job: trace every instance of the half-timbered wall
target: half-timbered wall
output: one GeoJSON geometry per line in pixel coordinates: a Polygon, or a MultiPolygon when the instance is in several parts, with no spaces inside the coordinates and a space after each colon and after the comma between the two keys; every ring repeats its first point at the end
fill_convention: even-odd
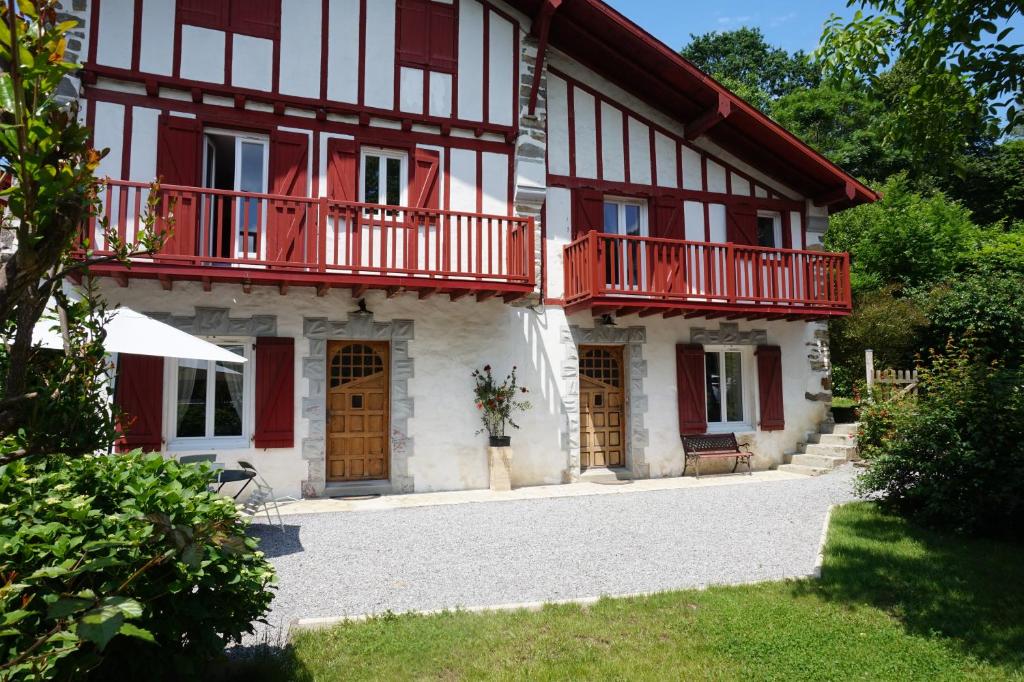
{"type": "Polygon", "coordinates": [[[520,23],[514,15],[481,0],[176,0],[104,0],[93,3],[93,46],[88,60],[97,74],[144,82],[152,90],[158,87],[199,87],[231,93],[243,92],[271,103],[318,104],[337,112],[378,113],[392,118],[465,125],[509,134],[516,126],[517,113],[514,98],[518,82],[520,23]]]}
{"type": "Polygon", "coordinates": [[[808,202],[797,193],[704,140],[687,141],[683,125],[553,49],[547,76],[547,132],[548,201],[546,208],[546,251],[547,295],[556,298],[562,294],[562,247],[592,226],[579,208],[583,194],[640,200],[645,206],[644,221],[650,236],[723,243],[734,238],[729,225],[731,212],[743,210],[752,215],[769,212],[779,217],[776,246],[801,249],[817,243],[818,235],[807,235],[808,202]]]}

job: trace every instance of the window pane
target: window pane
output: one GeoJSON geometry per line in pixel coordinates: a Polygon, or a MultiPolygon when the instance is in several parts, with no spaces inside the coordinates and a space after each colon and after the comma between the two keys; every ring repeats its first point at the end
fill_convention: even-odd
{"type": "Polygon", "coordinates": [[[192,360],[178,360],[177,410],[177,428],[176,433],[178,437],[206,437],[206,396],[207,366],[206,362],[192,360]]]}
{"type": "Polygon", "coordinates": [[[721,389],[720,353],[705,353],[707,408],[707,419],[709,423],[722,422],[721,389]]]}
{"type": "MultiPolygon", "coordinates": [[[[239,181],[239,191],[260,193],[264,192],[263,177],[263,145],[255,142],[241,142],[241,171],[239,181]]],[[[256,249],[256,238],[258,226],[258,202],[254,199],[241,199],[237,208],[240,230],[240,237],[239,244],[245,252],[254,253],[256,249]]]]}
{"type": "Polygon", "coordinates": [[[386,204],[396,206],[401,205],[401,159],[387,158],[387,191],[386,204]]]}
{"type": "Polygon", "coordinates": [[[627,204],[624,206],[625,212],[625,226],[627,235],[639,236],[641,233],[641,208],[636,205],[627,204]]]}
{"type": "Polygon", "coordinates": [[[775,224],[774,218],[770,217],[758,217],[757,221],[758,231],[758,244],[763,247],[776,247],[775,240],[775,232],[774,228],[775,224]]]}
{"type": "Polygon", "coordinates": [[[366,156],[364,168],[364,199],[366,203],[380,203],[380,190],[379,186],[380,174],[380,158],[375,156],[366,156]]]}
{"type": "MultiPolygon", "coordinates": [[[[244,365],[240,363],[217,362],[215,368],[214,436],[242,436],[243,389],[244,385],[244,365]]],[[[241,355],[245,350],[240,346],[221,346],[230,351],[241,355]]]]}
{"type": "Polygon", "coordinates": [[[610,202],[604,202],[604,219],[603,232],[611,234],[618,234],[618,204],[610,202]]]}
{"type": "Polygon", "coordinates": [[[241,142],[241,174],[239,187],[240,191],[260,193],[264,191],[263,180],[263,144],[254,142],[241,142]]]}
{"type": "Polygon", "coordinates": [[[741,353],[736,352],[725,352],[726,409],[726,421],[733,422],[743,421],[743,402],[741,353]]]}

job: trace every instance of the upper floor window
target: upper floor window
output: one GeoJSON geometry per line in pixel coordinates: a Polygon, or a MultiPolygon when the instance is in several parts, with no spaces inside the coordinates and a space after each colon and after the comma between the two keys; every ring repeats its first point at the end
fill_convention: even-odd
{"type": "MultiPolygon", "coordinates": [[[[266,193],[268,185],[269,146],[267,136],[208,129],[204,135],[203,185],[208,188],[248,193],[266,193]]],[[[203,226],[210,254],[225,257],[257,257],[258,234],[265,231],[265,208],[259,199],[248,197],[234,197],[210,194],[206,201],[206,209],[209,213],[205,218],[203,226]]]]}
{"type": "Polygon", "coordinates": [[[648,232],[646,202],[628,199],[622,199],[606,197],[604,201],[604,233],[628,236],[648,236],[648,232]]]}
{"type": "Polygon", "coordinates": [[[281,9],[281,0],[178,0],[177,9],[179,23],[270,39],[275,39],[279,33],[281,9]]]}
{"type": "Polygon", "coordinates": [[[439,2],[432,0],[398,0],[398,60],[401,65],[422,68],[434,71],[454,73],[457,67],[456,52],[457,31],[454,4],[439,2]]]}
{"type": "Polygon", "coordinates": [[[772,213],[760,212],[757,218],[757,231],[758,245],[762,247],[777,248],[782,247],[781,220],[781,216],[777,213],[772,213]]]}
{"type": "Polygon", "coordinates": [[[362,175],[360,191],[360,200],[364,203],[397,206],[404,206],[408,183],[407,154],[399,151],[363,148],[362,153],[362,175]]]}

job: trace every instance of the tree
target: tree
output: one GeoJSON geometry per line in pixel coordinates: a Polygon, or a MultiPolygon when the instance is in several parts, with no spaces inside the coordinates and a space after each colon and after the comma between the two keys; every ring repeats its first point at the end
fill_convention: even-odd
{"type": "Polygon", "coordinates": [[[944,191],[970,208],[978,223],[985,224],[1003,222],[1024,221],[1024,139],[1012,139],[1002,143],[992,145],[966,155],[962,160],[962,167],[955,173],[942,178],[940,185],[944,191]]]}
{"type": "Polygon", "coordinates": [[[62,287],[65,278],[96,263],[113,260],[127,262],[130,257],[158,249],[163,241],[152,234],[149,215],[135,245],[125,245],[99,216],[100,183],[94,173],[104,153],[89,146],[90,131],[79,121],[77,103],[66,104],[55,97],[61,81],[79,67],[65,60],[66,34],[76,22],[59,23],[55,0],[21,1],[16,12],[12,0],[0,7],[0,185],[7,209],[0,212],[0,232],[13,247],[0,268],[0,434],[5,439],[0,464],[25,456],[56,452],[79,454],[110,446],[113,423],[104,398],[103,305],[87,286],[82,304],[72,304],[62,287]],[[32,347],[33,329],[53,300],[66,349],[61,358],[32,347]],[[99,221],[113,256],[93,256],[87,244],[78,244],[80,227],[92,218],[99,221]]]}
{"type": "Polygon", "coordinates": [[[1021,45],[1008,44],[1012,31],[1005,23],[1022,12],[1020,0],[979,0],[971,3],[957,0],[848,0],[848,7],[860,7],[849,22],[833,14],[827,21],[817,54],[828,73],[840,79],[874,83],[888,66],[898,61],[905,65],[907,75],[913,83],[905,98],[895,102],[891,133],[899,137],[914,138],[928,133],[929,112],[944,105],[943,99],[951,89],[963,84],[979,102],[983,102],[991,119],[1005,116],[1004,130],[1009,130],[1022,121],[1021,114],[1024,102],[1024,52],[1021,45]]]}
{"type": "Polygon", "coordinates": [[[878,120],[886,115],[884,107],[863,88],[840,88],[830,85],[823,85],[816,88],[794,92],[780,98],[772,107],[773,118],[816,150],[853,175],[872,181],[881,181],[896,172],[907,169],[907,161],[897,148],[883,143],[883,137],[878,130],[878,120]]]}
{"type": "Polygon", "coordinates": [[[816,86],[821,81],[820,72],[802,50],[790,55],[785,49],[769,46],[759,28],[744,27],[733,31],[705,33],[701,35],[691,35],[691,42],[679,52],[682,56],[764,111],[770,111],[772,102],[792,92],[816,86]]]}
{"type": "Polygon", "coordinates": [[[930,285],[940,281],[963,267],[982,241],[982,233],[972,220],[969,210],[939,192],[928,195],[915,192],[904,174],[892,178],[882,186],[880,201],[843,212],[832,217],[825,241],[828,250],[851,252],[851,275],[855,291],[869,291],[890,284],[912,287],[930,285]]]}

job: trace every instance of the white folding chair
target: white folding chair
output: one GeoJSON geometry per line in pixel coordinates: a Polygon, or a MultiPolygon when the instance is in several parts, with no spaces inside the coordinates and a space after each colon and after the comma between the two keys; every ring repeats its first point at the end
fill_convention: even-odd
{"type": "Polygon", "coordinates": [[[237,465],[242,469],[253,473],[252,485],[254,486],[242,505],[243,512],[254,518],[262,510],[266,515],[269,523],[273,526],[274,520],[271,515],[271,508],[276,516],[278,526],[283,531],[283,523],[273,489],[259,473],[252,464],[241,459],[237,465]]]}

